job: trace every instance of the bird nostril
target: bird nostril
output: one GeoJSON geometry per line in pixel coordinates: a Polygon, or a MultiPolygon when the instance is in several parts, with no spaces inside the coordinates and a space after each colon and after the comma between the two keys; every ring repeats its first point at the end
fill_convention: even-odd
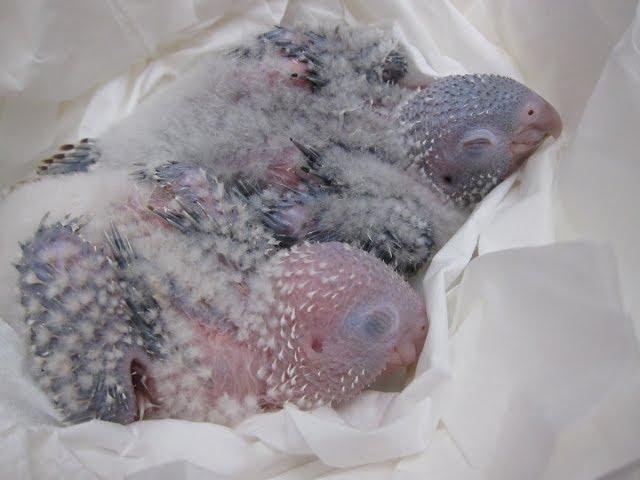
{"type": "Polygon", "coordinates": [[[528,115],[531,116],[534,114],[534,110],[533,109],[529,109],[528,111],[528,115]]]}

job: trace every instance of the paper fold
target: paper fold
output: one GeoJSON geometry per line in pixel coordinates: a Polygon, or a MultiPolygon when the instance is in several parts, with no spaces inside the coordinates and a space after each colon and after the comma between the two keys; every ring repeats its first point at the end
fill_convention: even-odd
{"type": "MultiPolygon", "coordinates": [[[[397,29],[427,76],[473,71],[501,73],[522,80],[558,106],[567,126],[561,140],[544,146],[520,172],[496,188],[437,256],[419,286],[426,298],[431,324],[427,345],[419,361],[414,379],[401,393],[366,392],[340,410],[301,411],[289,406],[279,412],[251,417],[235,429],[172,420],[148,421],[126,426],[97,422],[62,428],[56,426],[56,414],[23,370],[21,338],[0,321],[0,478],[240,478],[244,479],[331,478],[592,478],[630,466],[640,458],[638,344],[620,295],[638,319],[638,227],[634,208],[638,204],[636,138],[638,110],[638,22],[633,1],[568,3],[494,0],[382,1],[162,1],[151,4],[111,0],[106,2],[11,0],[0,6],[0,66],[0,185],[7,188],[30,172],[37,158],[59,143],[102,132],[195,63],[203,54],[220,50],[280,22],[345,20],[350,23],[374,23],[397,29]]],[[[15,325],[15,276],[10,265],[20,233],[28,230],[49,199],[8,195],[0,204],[1,317],[15,325]]]]}

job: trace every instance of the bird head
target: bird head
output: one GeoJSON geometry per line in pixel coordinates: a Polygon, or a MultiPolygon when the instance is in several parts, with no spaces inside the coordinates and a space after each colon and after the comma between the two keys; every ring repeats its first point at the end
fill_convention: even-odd
{"type": "Polygon", "coordinates": [[[279,256],[276,276],[271,279],[275,285],[275,297],[285,307],[279,328],[277,352],[271,384],[267,384],[273,403],[279,403],[278,398],[294,402],[303,408],[326,404],[339,403],[352,397],[368,386],[383,372],[396,366],[405,366],[415,362],[425,340],[427,332],[427,318],[424,304],[410,286],[388,266],[371,255],[342,243],[330,242],[326,243],[298,245],[279,256]]]}
{"type": "Polygon", "coordinates": [[[399,114],[401,123],[405,128],[405,135],[413,168],[433,187],[462,207],[471,206],[478,202],[494,187],[521,166],[549,136],[558,137],[563,129],[559,114],[547,101],[525,86],[510,78],[494,75],[475,75],[447,76],[437,80],[417,92],[401,108],[399,114]]]}

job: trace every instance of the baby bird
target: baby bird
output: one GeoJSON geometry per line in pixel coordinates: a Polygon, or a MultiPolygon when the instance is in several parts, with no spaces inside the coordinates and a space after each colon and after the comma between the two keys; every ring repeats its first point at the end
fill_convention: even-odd
{"type": "Polygon", "coordinates": [[[126,424],[142,418],[173,418],[233,424],[251,414],[292,403],[304,409],[346,401],[368,386],[385,370],[414,362],[425,340],[427,328],[425,307],[419,297],[391,268],[371,255],[343,243],[301,244],[282,250],[267,227],[260,223],[242,197],[201,167],[172,163],[158,166],[153,177],[144,177],[128,198],[117,201],[110,210],[91,217],[42,222],[32,239],[21,245],[22,257],[18,264],[20,293],[29,332],[29,361],[33,376],[70,424],[97,418],[126,424]]]}
{"type": "Polygon", "coordinates": [[[444,77],[417,88],[407,80],[415,76],[396,39],[376,29],[338,26],[311,30],[276,28],[224,57],[207,59],[198,68],[99,138],[61,146],[61,151],[41,163],[40,174],[134,168],[151,177],[158,166],[173,161],[210,168],[223,182],[237,182],[252,205],[285,246],[307,240],[345,242],[370,251],[405,275],[416,271],[456,232],[473,207],[494,187],[514,171],[550,136],[558,136],[563,126],[556,110],[540,96],[512,79],[491,75],[461,75],[444,77]]]}

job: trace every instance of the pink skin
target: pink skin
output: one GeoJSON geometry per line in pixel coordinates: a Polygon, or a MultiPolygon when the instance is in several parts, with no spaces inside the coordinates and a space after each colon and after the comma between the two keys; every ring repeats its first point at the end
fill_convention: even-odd
{"type": "MultiPolygon", "coordinates": [[[[211,381],[186,385],[179,380],[189,374],[194,364],[186,362],[183,370],[160,360],[137,359],[131,386],[135,392],[139,418],[191,418],[192,413],[176,407],[170,400],[175,396],[187,397],[191,405],[216,405],[224,395],[241,402],[248,396],[254,396],[262,409],[280,408],[285,402],[291,402],[304,409],[326,404],[336,405],[354,396],[376,380],[383,372],[414,363],[425,342],[428,327],[425,307],[418,295],[389,267],[372,256],[344,243],[305,244],[278,252],[252,275],[270,283],[273,295],[265,320],[270,326],[268,335],[273,341],[269,348],[257,348],[260,338],[256,336],[241,342],[231,333],[222,331],[211,318],[200,318],[171,300],[168,308],[187,321],[179,328],[191,330],[188,343],[177,344],[177,349],[185,351],[197,346],[197,364],[207,368],[211,381]]],[[[209,194],[203,172],[195,167],[173,182],[171,187],[157,187],[149,197],[153,207],[159,209],[167,205],[173,190],[190,189],[214,216],[215,207],[209,194]]],[[[251,278],[247,278],[239,287],[249,307],[252,301],[251,278]]],[[[160,225],[141,211],[151,223],[151,228],[173,228],[166,224],[160,225]]],[[[243,319],[227,319],[232,323],[243,319]]]]}
{"type": "MultiPolygon", "coordinates": [[[[191,367],[186,364],[183,369],[173,366],[169,369],[163,361],[157,361],[146,364],[149,381],[153,387],[145,398],[145,390],[135,389],[138,408],[137,419],[150,418],[178,418],[193,419],[183,407],[177,409],[167,400],[178,395],[185,397],[191,403],[214,408],[217,402],[224,394],[239,401],[250,395],[260,398],[266,387],[264,380],[257,378],[256,373],[265,360],[264,356],[250,345],[238,342],[233,336],[219,332],[214,328],[207,328],[206,324],[193,319],[191,326],[193,337],[189,344],[181,345],[183,349],[194,347],[199,348],[198,363],[208,371],[209,378],[206,382],[189,384],[180,381],[191,372],[191,367]]],[[[259,406],[265,406],[262,401],[259,406]]]]}
{"type": "MultiPolygon", "coordinates": [[[[281,252],[273,260],[283,268],[280,275],[267,274],[276,292],[272,316],[277,316],[277,305],[281,303],[288,306],[274,331],[275,346],[268,350],[257,349],[252,342],[240,342],[231,335],[221,333],[208,322],[192,318],[193,339],[187,346],[198,346],[200,350],[199,362],[211,370],[211,382],[177,389],[177,377],[188,373],[174,370],[167,376],[162,361],[147,366],[150,373],[148,382],[166,395],[179,394],[190,397],[193,402],[214,405],[224,395],[240,400],[252,394],[263,409],[279,408],[288,401],[304,409],[326,404],[336,405],[358,394],[386,370],[414,363],[425,341],[427,330],[426,313],[423,304],[413,290],[386,266],[371,256],[342,244],[327,243],[295,247],[289,252],[281,252]]],[[[181,416],[170,408],[164,409],[163,398],[147,397],[146,414],[158,418],[181,416]]]]}
{"type": "Polygon", "coordinates": [[[383,371],[398,364],[405,366],[414,362],[424,343],[427,330],[425,307],[416,294],[392,269],[368,254],[340,243],[331,242],[322,244],[307,244],[293,247],[290,251],[280,254],[278,260],[285,270],[281,276],[273,277],[278,301],[293,307],[296,312],[287,314],[281,348],[284,357],[277,359],[277,368],[294,368],[291,374],[270,384],[275,391],[268,391],[267,396],[274,405],[286,400],[296,402],[301,408],[324,403],[339,403],[353,396],[375,380],[383,371]]]}
{"type": "MultiPolygon", "coordinates": [[[[300,151],[296,148],[292,146],[279,152],[277,156],[273,156],[273,151],[271,158],[267,157],[270,166],[267,175],[267,183],[274,185],[275,188],[281,187],[281,191],[284,192],[288,189],[299,187],[302,183],[301,179],[303,172],[299,169],[300,161],[300,151]]],[[[260,158],[251,159],[252,161],[261,162],[265,162],[265,155],[260,155],[260,158]]]]}
{"type": "Polygon", "coordinates": [[[270,87],[276,87],[279,82],[286,81],[293,85],[301,87],[310,88],[312,84],[303,78],[307,70],[307,65],[295,59],[283,58],[278,58],[269,60],[268,64],[263,66],[264,74],[270,87]]]}
{"type": "Polygon", "coordinates": [[[277,88],[283,83],[304,88],[312,88],[312,83],[304,78],[309,71],[309,67],[306,61],[299,59],[280,56],[266,56],[258,65],[254,72],[250,73],[243,71],[243,75],[237,79],[251,89],[258,85],[265,85],[270,88],[277,88]]]}
{"type": "Polygon", "coordinates": [[[285,402],[292,402],[304,409],[325,404],[338,404],[358,394],[385,371],[414,363],[424,343],[427,331],[426,314],[424,306],[414,291],[388,267],[369,255],[339,243],[295,246],[290,252],[280,252],[272,261],[283,268],[279,275],[267,274],[275,292],[272,315],[278,315],[277,305],[284,304],[286,308],[273,335],[275,346],[265,351],[256,348],[252,341],[240,342],[232,335],[221,333],[215,325],[202,319],[190,318],[193,337],[189,344],[200,348],[199,362],[210,370],[212,382],[175,390],[176,378],[189,372],[172,369],[169,375],[163,374],[167,370],[161,361],[145,366],[150,374],[145,384],[154,386],[145,390],[137,390],[139,409],[145,408],[147,416],[159,418],[180,416],[180,412],[164,408],[163,399],[153,395],[155,390],[188,396],[196,403],[215,405],[220,397],[227,395],[240,401],[248,395],[256,396],[259,406],[266,409],[280,408],[285,402]]]}
{"type": "Polygon", "coordinates": [[[518,126],[512,139],[510,149],[513,155],[513,161],[511,166],[510,173],[514,171],[530,156],[535,152],[548,136],[558,138],[562,131],[562,122],[558,113],[551,104],[538,95],[532,92],[530,96],[525,103],[517,115],[517,124],[518,126]]]}

